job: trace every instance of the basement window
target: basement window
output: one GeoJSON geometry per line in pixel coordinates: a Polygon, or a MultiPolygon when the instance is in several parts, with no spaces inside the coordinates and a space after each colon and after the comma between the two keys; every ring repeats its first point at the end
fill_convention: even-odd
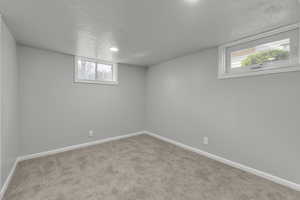
{"type": "Polygon", "coordinates": [[[219,47],[219,71],[218,78],[228,78],[246,76],[292,71],[300,71],[300,37],[299,24],[284,27],[240,40],[235,42],[223,45],[219,47]]]}
{"type": "Polygon", "coordinates": [[[118,84],[117,75],[117,64],[115,63],[94,59],[79,57],[75,56],[75,82],[80,83],[85,83],[104,84],[108,84],[112,85],[114,84],[118,84]]]}

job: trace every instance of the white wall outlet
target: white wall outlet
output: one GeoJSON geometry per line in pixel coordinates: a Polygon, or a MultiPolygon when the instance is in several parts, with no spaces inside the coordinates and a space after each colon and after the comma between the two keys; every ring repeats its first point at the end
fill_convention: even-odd
{"type": "Polygon", "coordinates": [[[208,137],[203,137],[203,144],[208,145],[208,141],[209,143],[208,138],[208,137]]]}
{"type": "Polygon", "coordinates": [[[93,130],[89,130],[89,137],[93,137],[94,135],[94,131],[93,130]]]}

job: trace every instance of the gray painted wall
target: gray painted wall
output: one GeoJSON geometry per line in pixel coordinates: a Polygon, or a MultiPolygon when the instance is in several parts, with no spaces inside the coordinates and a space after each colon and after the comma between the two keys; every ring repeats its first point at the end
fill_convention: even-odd
{"type": "Polygon", "coordinates": [[[217,49],[213,48],[199,53],[178,58],[149,68],[147,75],[147,118],[147,130],[226,158],[295,182],[300,184],[300,175],[299,171],[300,163],[299,155],[300,149],[300,105],[300,73],[296,72],[221,80],[217,80],[217,49]],[[209,136],[209,145],[203,145],[203,136],[209,136]]]}
{"type": "MultiPolygon", "coordinates": [[[[130,133],[145,129],[226,158],[255,168],[295,182],[300,183],[299,165],[300,137],[299,131],[300,107],[300,95],[299,91],[300,77],[300,72],[285,73],[261,76],[221,80],[217,80],[217,49],[211,49],[172,60],[149,68],[147,72],[145,68],[123,65],[119,65],[119,86],[80,84],[73,84],[73,57],[70,56],[23,46],[17,46],[20,68],[20,84],[21,151],[23,155],[40,152],[99,139],[130,133]],[[203,145],[202,141],[204,136],[209,136],[209,145],[203,145]],[[88,138],[88,132],[91,128],[96,133],[93,138],[88,138]]],[[[16,116],[17,82],[17,69],[14,60],[14,45],[8,45],[10,56],[5,56],[8,60],[13,67],[2,71],[10,76],[2,76],[2,87],[11,88],[1,91],[7,98],[3,98],[2,106],[6,101],[9,105],[11,115],[16,116]]],[[[18,139],[15,123],[16,118],[12,117],[8,122],[3,122],[2,129],[9,123],[15,133],[4,136],[6,148],[1,149],[7,164],[2,169],[10,169],[17,154],[18,139]],[[3,152],[10,152],[6,156],[3,152]]],[[[10,38],[10,44],[14,44],[12,36],[10,38]]],[[[3,170],[5,175],[10,170],[3,170]]]]}
{"type": "Polygon", "coordinates": [[[18,46],[18,54],[20,66],[21,129],[22,141],[21,151],[23,155],[41,152],[67,146],[139,131],[144,130],[145,106],[145,82],[146,68],[123,65],[119,64],[119,85],[115,86],[90,84],[73,84],[73,73],[74,65],[73,56],[60,54],[48,51],[31,48],[23,46],[18,46]],[[88,137],[88,131],[92,129],[95,135],[92,139],[88,137]]]}
{"type": "Polygon", "coordinates": [[[19,119],[18,110],[18,70],[16,54],[16,43],[13,37],[10,33],[7,27],[4,22],[1,25],[1,63],[0,67],[1,83],[0,85],[1,101],[0,109],[1,113],[1,121],[0,125],[1,129],[1,168],[1,187],[11,170],[16,158],[19,153],[19,138],[20,140],[18,125],[18,117],[19,119]]]}

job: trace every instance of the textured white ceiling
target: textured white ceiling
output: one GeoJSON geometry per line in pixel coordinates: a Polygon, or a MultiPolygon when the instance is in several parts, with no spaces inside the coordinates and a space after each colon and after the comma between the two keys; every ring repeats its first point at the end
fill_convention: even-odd
{"type": "Polygon", "coordinates": [[[298,0],[0,0],[0,10],[5,20],[19,43],[69,54],[91,57],[138,65],[150,65],[205,48],[213,46],[242,37],[283,25],[298,22],[300,18],[300,6],[298,0]],[[116,46],[121,50],[117,53],[113,53],[108,50],[112,46],[116,46]]]}

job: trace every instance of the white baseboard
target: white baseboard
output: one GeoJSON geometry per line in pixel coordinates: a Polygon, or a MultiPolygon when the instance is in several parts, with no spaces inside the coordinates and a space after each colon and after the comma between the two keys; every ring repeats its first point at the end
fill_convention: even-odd
{"type": "Polygon", "coordinates": [[[42,157],[59,153],[77,149],[81,148],[95,145],[111,141],[117,140],[134,136],[142,134],[145,134],[145,132],[141,131],[142,132],[137,132],[119,136],[111,137],[104,139],[99,140],[86,143],[79,144],[53,150],[42,152],[39,153],[22,156],[17,159],[20,161],[29,160],[35,158],[42,157]]]}
{"type": "Polygon", "coordinates": [[[199,154],[220,162],[233,167],[247,172],[258,176],[269,180],[276,183],[290,188],[295,190],[300,191],[300,185],[296,183],[287,180],[270,174],[250,167],[244,165],[227,159],[221,157],[193,147],[184,144],[168,138],[159,135],[148,131],[143,131],[147,134],[162,140],[180,147],[190,151],[192,151],[199,154]]]}
{"type": "Polygon", "coordinates": [[[108,138],[91,142],[75,145],[49,151],[18,157],[15,162],[8,177],[7,178],[0,192],[0,200],[2,200],[3,197],[12,178],[16,168],[17,164],[22,161],[31,159],[55,154],[63,152],[77,149],[103,143],[120,139],[126,138],[143,134],[147,134],[162,140],[180,147],[197,153],[212,159],[223,163],[228,165],[264,178],[274,182],[280,184],[298,191],[300,191],[300,185],[284,179],[258,170],[226,159],[221,157],[201,150],[181,143],[173,140],[148,131],[142,131],[140,132],[132,133],[130,134],[113,137],[108,138]]]}
{"type": "Polygon", "coordinates": [[[16,169],[17,165],[19,161],[17,157],[17,159],[15,161],[11,170],[2,187],[0,193],[0,200],[2,200],[6,191],[11,180],[16,169]]]}

